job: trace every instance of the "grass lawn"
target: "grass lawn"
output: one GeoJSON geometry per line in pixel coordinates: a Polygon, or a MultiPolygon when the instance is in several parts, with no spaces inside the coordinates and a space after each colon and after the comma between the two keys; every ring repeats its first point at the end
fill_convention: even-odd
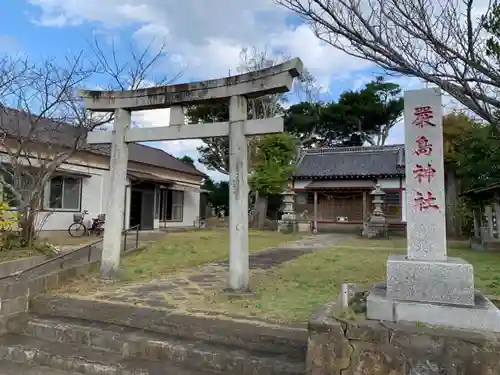
{"type": "MultiPolygon", "coordinates": [[[[256,316],[281,323],[292,322],[304,322],[308,320],[315,309],[338,296],[341,281],[363,285],[371,285],[386,279],[386,262],[389,254],[406,252],[405,239],[396,239],[387,241],[352,238],[326,249],[306,255],[277,267],[265,274],[253,278],[252,290],[256,291],[256,296],[242,299],[233,299],[218,294],[206,297],[203,306],[210,310],[224,311],[229,314],[256,316]]],[[[464,258],[473,264],[476,276],[476,287],[486,294],[493,295],[500,295],[500,254],[472,252],[465,243],[453,242],[449,244],[449,255],[464,258]]]]}
{"type": "MultiPolygon", "coordinates": [[[[125,281],[133,281],[148,280],[160,277],[182,269],[195,267],[207,263],[229,258],[229,233],[227,229],[209,230],[178,232],[172,232],[156,242],[146,251],[124,258],[121,265],[120,278],[125,281]]],[[[285,234],[276,232],[249,230],[249,251],[253,252],[276,246],[303,237],[303,235],[293,234],[285,234]]]]}
{"type": "MultiPolygon", "coordinates": [[[[59,247],[62,251],[69,250],[94,242],[100,238],[93,236],[71,237],[67,231],[48,231],[40,233],[40,239],[45,240],[54,245],[59,247]]],[[[4,262],[35,256],[45,255],[44,253],[35,249],[23,248],[12,248],[14,249],[0,251],[0,262],[4,262]]]]}
{"type": "Polygon", "coordinates": [[[12,250],[1,251],[0,254],[0,263],[29,257],[43,255],[43,254],[34,250],[24,249],[14,249],[12,250]]]}
{"type": "MultiPolygon", "coordinates": [[[[184,269],[191,268],[215,261],[229,259],[229,233],[226,227],[222,229],[186,231],[187,232],[170,232],[158,240],[144,251],[122,258],[120,266],[118,285],[122,285],[137,282],[159,279],[173,274],[184,269]]],[[[281,244],[303,238],[304,234],[286,234],[268,231],[249,230],[249,251],[254,252],[277,246],[281,244]]],[[[95,277],[98,272],[98,267],[94,267],[94,271],[89,274],[70,281],[60,288],[59,292],[85,295],[107,287],[107,284],[95,277]]]]}
{"type": "Polygon", "coordinates": [[[73,237],[69,235],[68,231],[47,231],[40,233],[40,238],[45,239],[53,245],[63,247],[68,246],[72,246],[85,245],[89,243],[94,242],[100,238],[92,235],[91,236],[73,237]]]}

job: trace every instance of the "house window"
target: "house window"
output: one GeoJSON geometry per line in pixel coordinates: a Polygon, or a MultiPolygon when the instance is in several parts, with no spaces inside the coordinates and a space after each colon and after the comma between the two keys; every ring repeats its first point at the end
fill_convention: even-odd
{"type": "Polygon", "coordinates": [[[386,195],[383,197],[384,201],[383,207],[383,211],[386,216],[394,218],[401,218],[401,193],[398,189],[397,191],[385,191],[386,195]]]}
{"type": "Polygon", "coordinates": [[[163,189],[160,190],[159,205],[159,217],[160,221],[166,221],[167,219],[167,212],[168,194],[169,190],[163,189]]]}
{"type": "Polygon", "coordinates": [[[159,206],[160,212],[160,221],[183,221],[184,196],[184,192],[182,191],[162,189],[160,195],[160,202],[159,206]]]}
{"type": "Polygon", "coordinates": [[[161,191],[159,188],[160,187],[155,187],[155,213],[154,217],[155,219],[159,219],[160,217],[161,191]]]}
{"type": "Polygon", "coordinates": [[[51,209],[70,210],[79,211],[81,204],[81,179],[63,176],[57,176],[52,178],[50,182],[48,204],[48,208],[51,209]]]}
{"type": "Polygon", "coordinates": [[[182,221],[183,219],[184,194],[184,192],[182,191],[178,191],[174,190],[173,192],[172,190],[172,219],[170,220],[177,221],[182,221]]]}

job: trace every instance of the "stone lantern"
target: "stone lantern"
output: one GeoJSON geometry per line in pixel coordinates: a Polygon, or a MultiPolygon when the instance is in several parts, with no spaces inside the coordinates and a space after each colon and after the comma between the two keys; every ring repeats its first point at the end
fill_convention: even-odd
{"type": "Polygon", "coordinates": [[[382,209],[384,201],[385,192],[381,188],[379,184],[377,184],[370,194],[373,198],[372,197],[372,202],[374,206],[373,211],[368,221],[364,225],[363,231],[363,235],[369,238],[378,237],[386,237],[388,230],[387,221],[382,209]]]}
{"type": "Polygon", "coordinates": [[[281,194],[283,198],[283,214],[281,220],[278,221],[278,231],[283,232],[293,232],[297,230],[297,222],[294,207],[296,193],[292,189],[291,185],[288,185],[286,190],[281,194]]]}

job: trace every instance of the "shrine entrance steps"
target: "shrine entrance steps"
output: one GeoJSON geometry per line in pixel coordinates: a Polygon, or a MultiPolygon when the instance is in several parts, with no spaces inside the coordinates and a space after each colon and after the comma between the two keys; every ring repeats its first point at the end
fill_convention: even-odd
{"type": "Polygon", "coordinates": [[[31,313],[13,322],[10,333],[0,337],[0,375],[49,375],[77,374],[96,375],[200,375],[204,374],[271,375],[305,375],[305,359],[307,343],[307,327],[294,327],[273,325],[259,321],[223,319],[202,315],[184,315],[149,309],[147,314],[139,307],[128,306],[120,313],[121,304],[97,302],[94,310],[85,309],[88,320],[81,318],[82,307],[92,305],[95,301],[56,297],[43,297],[34,300],[31,313]]]}

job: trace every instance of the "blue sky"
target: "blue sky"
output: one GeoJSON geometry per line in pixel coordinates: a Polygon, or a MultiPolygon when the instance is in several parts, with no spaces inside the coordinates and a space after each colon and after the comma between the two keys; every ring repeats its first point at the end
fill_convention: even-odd
{"type": "MultiPolygon", "coordinates": [[[[168,56],[157,69],[157,73],[173,76],[182,71],[177,83],[226,76],[230,70],[234,71],[239,62],[239,53],[242,47],[253,47],[294,57],[300,57],[316,78],[324,100],[336,99],[343,90],[360,88],[381,71],[368,62],[351,57],[336,49],[319,41],[307,26],[286,10],[274,4],[272,0],[174,0],[3,0],[1,5],[2,21],[0,25],[0,53],[17,54],[26,54],[34,61],[49,57],[62,61],[66,55],[88,49],[88,42],[93,40],[96,35],[103,41],[115,40],[119,49],[127,49],[130,44],[139,49],[151,41],[164,41],[168,56]]],[[[155,143],[155,147],[161,147],[178,157],[187,154],[196,158],[196,148],[201,142],[197,140],[155,143]]],[[[143,126],[160,126],[168,124],[168,111],[139,112],[134,119],[143,126]]],[[[397,125],[389,139],[389,143],[399,143],[403,141],[402,125],[397,125]]],[[[393,79],[405,87],[422,87],[422,83],[404,77],[393,79]]],[[[222,176],[210,173],[217,179],[222,176]]],[[[291,102],[298,99],[292,95],[291,102]]]]}

